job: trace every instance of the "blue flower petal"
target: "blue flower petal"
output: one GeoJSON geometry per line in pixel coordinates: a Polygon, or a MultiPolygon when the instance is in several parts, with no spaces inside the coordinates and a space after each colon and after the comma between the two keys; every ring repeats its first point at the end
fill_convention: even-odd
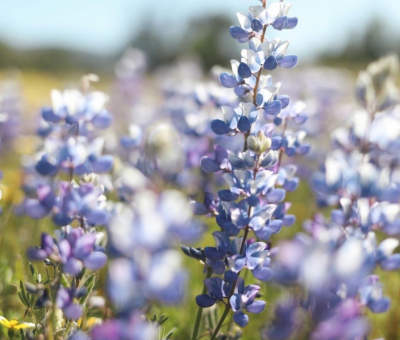
{"type": "Polygon", "coordinates": [[[70,274],[74,276],[78,275],[81,272],[82,268],[82,262],[77,259],[73,257],[70,257],[67,261],[67,262],[63,264],[63,272],[70,274]]]}
{"type": "Polygon", "coordinates": [[[58,123],[61,121],[61,117],[55,114],[52,108],[50,107],[46,107],[42,109],[42,117],[45,121],[53,123],[58,123]]]}
{"type": "Polygon", "coordinates": [[[111,114],[105,110],[104,110],[93,118],[91,121],[91,122],[95,128],[100,129],[105,129],[109,127],[112,123],[113,120],[111,114]]]}
{"type": "Polygon", "coordinates": [[[92,226],[97,226],[106,225],[108,222],[110,218],[110,214],[107,210],[98,208],[94,208],[96,209],[88,210],[85,214],[86,219],[87,217],[87,222],[92,226]]]}
{"type": "Polygon", "coordinates": [[[120,139],[120,143],[123,148],[129,150],[131,150],[139,146],[140,144],[140,139],[135,139],[129,136],[122,136],[120,139]]]}
{"type": "Polygon", "coordinates": [[[288,18],[286,16],[282,16],[282,17],[277,18],[272,25],[276,30],[281,30],[285,29],[288,23],[288,18]]]}
{"type": "Polygon", "coordinates": [[[82,308],[81,306],[77,304],[71,303],[71,304],[64,308],[63,307],[63,312],[66,318],[74,320],[76,320],[80,318],[82,314],[82,308]]]}
{"type": "Polygon", "coordinates": [[[390,271],[396,270],[400,268],[400,254],[393,254],[395,255],[391,255],[382,261],[381,260],[380,264],[383,270],[390,271]]]}
{"type": "Polygon", "coordinates": [[[225,252],[221,251],[214,247],[205,247],[204,250],[205,255],[208,259],[213,260],[220,260],[224,259],[225,256],[225,252]]]}
{"type": "Polygon", "coordinates": [[[235,78],[233,75],[226,73],[221,73],[219,78],[221,85],[227,88],[233,88],[239,85],[239,83],[235,78]]]}
{"type": "Polygon", "coordinates": [[[250,120],[245,116],[241,116],[238,122],[238,128],[241,132],[245,133],[250,130],[251,126],[250,120]]]}
{"type": "Polygon", "coordinates": [[[263,25],[260,20],[256,19],[253,19],[251,25],[251,27],[254,32],[258,32],[262,30],[263,29],[263,25]]]}
{"type": "Polygon", "coordinates": [[[272,221],[268,224],[268,227],[271,231],[274,234],[278,233],[281,230],[283,223],[281,220],[277,219],[276,219],[272,221]]]}
{"type": "Polygon", "coordinates": [[[276,56],[270,55],[265,61],[263,66],[264,66],[265,69],[271,71],[275,69],[277,67],[278,63],[275,57],[276,56]]]}
{"type": "Polygon", "coordinates": [[[286,108],[289,104],[290,103],[290,99],[289,96],[285,95],[279,95],[277,98],[277,100],[281,101],[282,105],[282,109],[286,108]]]}
{"type": "Polygon", "coordinates": [[[261,301],[257,300],[247,306],[246,305],[246,310],[251,313],[258,314],[262,312],[264,310],[266,303],[265,301],[261,301]]]}
{"type": "Polygon", "coordinates": [[[277,100],[275,100],[269,103],[264,106],[264,110],[266,114],[276,116],[274,115],[278,115],[281,111],[282,107],[282,105],[281,101],[277,100]]]}
{"type": "Polygon", "coordinates": [[[27,257],[31,260],[36,261],[40,261],[46,259],[48,256],[47,252],[40,248],[32,247],[30,247],[27,251],[27,257]]]}
{"type": "Polygon", "coordinates": [[[283,188],[287,191],[291,192],[296,190],[298,186],[299,182],[299,179],[296,177],[284,182],[283,188]]]}
{"type": "Polygon", "coordinates": [[[94,247],[96,238],[94,234],[93,233],[89,233],[82,236],[77,239],[74,246],[73,253],[75,257],[79,259],[83,259],[89,255],[92,251],[94,247]]]}
{"type": "Polygon", "coordinates": [[[247,203],[248,201],[249,206],[254,207],[258,206],[259,204],[259,198],[255,195],[251,195],[251,196],[247,198],[247,203]]]}
{"type": "Polygon", "coordinates": [[[94,172],[98,174],[106,173],[106,172],[110,171],[113,165],[113,160],[114,162],[113,156],[107,155],[99,157],[92,165],[93,169],[93,173],[94,172]]]}
{"type": "MultiPolygon", "coordinates": [[[[272,279],[273,273],[272,269],[268,267],[261,267],[252,271],[254,277],[263,282],[268,281],[272,279]]],[[[249,312],[251,311],[247,309],[249,312]]]]}
{"type": "Polygon", "coordinates": [[[383,313],[387,311],[390,307],[391,303],[390,299],[386,297],[383,297],[377,300],[371,300],[368,304],[369,309],[374,313],[383,313]]]}
{"type": "Polygon", "coordinates": [[[44,217],[49,214],[50,210],[41,204],[38,200],[34,199],[27,199],[24,203],[24,210],[27,215],[32,218],[36,219],[40,219],[44,217]]]}
{"type": "Polygon", "coordinates": [[[200,163],[202,170],[207,173],[212,173],[216,172],[220,170],[220,166],[215,161],[208,157],[202,157],[200,163]]]}
{"type": "Polygon", "coordinates": [[[241,271],[244,267],[246,263],[246,259],[244,256],[240,255],[234,255],[228,259],[232,271],[237,272],[241,271]]]}
{"type": "Polygon", "coordinates": [[[252,73],[250,68],[246,63],[242,62],[239,65],[238,69],[238,73],[240,77],[244,78],[248,78],[252,76],[252,73]]]}
{"type": "Polygon", "coordinates": [[[207,294],[203,294],[196,296],[196,302],[199,307],[206,308],[210,307],[214,305],[216,301],[216,299],[207,294]]]}
{"type": "Polygon", "coordinates": [[[298,18],[296,17],[291,17],[287,19],[287,22],[286,29],[292,29],[296,27],[298,23],[298,18]]]}
{"type": "Polygon", "coordinates": [[[240,326],[240,327],[244,327],[248,324],[249,318],[247,315],[242,312],[236,312],[234,315],[234,322],[240,326]]]}
{"type": "Polygon", "coordinates": [[[240,85],[241,86],[237,86],[234,90],[235,94],[239,97],[242,97],[246,95],[249,91],[247,87],[240,85]]]}
{"type": "Polygon", "coordinates": [[[227,124],[221,120],[215,119],[216,120],[212,120],[210,125],[213,132],[218,135],[223,135],[229,133],[231,130],[227,124]]]}
{"type": "Polygon", "coordinates": [[[243,43],[249,41],[251,36],[249,33],[240,27],[236,26],[231,26],[230,29],[230,35],[235,39],[239,41],[237,42],[243,43]]]}
{"type": "Polygon", "coordinates": [[[277,203],[283,201],[285,197],[286,193],[287,192],[283,189],[280,188],[272,190],[270,192],[266,194],[266,197],[269,203],[277,203]]]}
{"type": "Polygon", "coordinates": [[[272,233],[271,229],[268,227],[264,227],[256,231],[255,232],[256,236],[260,239],[266,241],[271,237],[272,233]]]}
{"type": "Polygon", "coordinates": [[[107,257],[104,253],[99,251],[95,251],[90,254],[86,257],[84,258],[83,263],[86,268],[92,270],[97,270],[105,266],[105,265],[107,261],[107,257]]]}
{"type": "Polygon", "coordinates": [[[226,190],[222,190],[218,191],[218,195],[221,201],[228,202],[236,201],[239,196],[239,195],[236,194],[231,192],[230,190],[224,189],[226,190]]]}
{"type": "Polygon", "coordinates": [[[293,215],[285,215],[282,220],[283,225],[286,226],[292,226],[294,223],[296,219],[297,218],[293,215]]]}
{"type": "Polygon", "coordinates": [[[298,62],[298,57],[295,55],[288,55],[278,60],[278,63],[279,67],[283,68],[288,69],[294,68],[297,64],[298,62]]]}
{"type": "Polygon", "coordinates": [[[279,150],[282,146],[282,137],[278,136],[276,136],[271,138],[271,149],[275,151],[279,150]]]}
{"type": "Polygon", "coordinates": [[[231,270],[229,270],[225,272],[224,276],[224,280],[229,283],[232,283],[236,281],[238,277],[239,273],[237,273],[231,270]]]}
{"type": "Polygon", "coordinates": [[[55,165],[51,163],[47,160],[46,156],[43,156],[39,162],[37,163],[35,168],[38,173],[44,176],[48,176],[54,174],[57,170],[57,165],[55,165]]]}

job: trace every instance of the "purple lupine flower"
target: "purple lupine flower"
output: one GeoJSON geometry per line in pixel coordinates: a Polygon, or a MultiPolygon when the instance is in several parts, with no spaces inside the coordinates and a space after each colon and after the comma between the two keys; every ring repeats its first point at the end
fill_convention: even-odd
{"type": "Polygon", "coordinates": [[[277,126],[278,125],[280,124],[282,120],[291,118],[295,124],[300,125],[304,124],[307,121],[308,117],[307,113],[305,112],[306,106],[305,102],[300,101],[296,101],[292,103],[291,103],[284,109],[281,112],[275,119],[279,119],[277,126]]]}
{"type": "Polygon", "coordinates": [[[103,196],[104,188],[90,183],[85,183],[78,186],[64,182],[60,182],[60,200],[56,207],[53,219],[55,223],[61,226],[64,226],[70,223],[75,219],[84,219],[90,226],[99,225],[104,225],[108,222],[110,215],[108,211],[106,210],[104,205],[105,201],[103,196]]]}
{"type": "Polygon", "coordinates": [[[111,169],[113,162],[113,157],[108,155],[102,155],[104,141],[101,137],[90,142],[85,136],[70,137],[65,140],[53,137],[47,139],[44,147],[39,154],[40,158],[36,165],[36,169],[38,173],[44,176],[48,176],[56,174],[60,169],[66,172],[74,171],[75,173],[80,175],[88,173],[103,173],[107,172],[111,169]]]}
{"type": "Polygon", "coordinates": [[[225,170],[225,169],[229,170],[228,154],[226,150],[222,147],[217,145],[214,146],[215,152],[215,159],[211,159],[211,158],[204,156],[206,157],[201,158],[201,162],[200,162],[202,170],[208,173],[211,173],[216,172],[220,170],[225,170]]]}
{"type": "Polygon", "coordinates": [[[109,155],[102,155],[102,151],[104,146],[105,141],[101,138],[97,138],[90,143],[87,148],[87,158],[84,163],[81,164],[74,169],[74,174],[81,175],[91,173],[95,173],[99,174],[106,173],[110,171],[113,165],[113,157],[109,155]]]}
{"type": "Polygon", "coordinates": [[[227,297],[228,291],[226,284],[220,277],[212,277],[214,278],[205,279],[204,282],[208,292],[208,294],[201,294],[196,297],[196,303],[201,307],[205,308],[213,306],[217,301],[221,301],[227,297]]]}
{"type": "Polygon", "coordinates": [[[255,299],[260,289],[260,287],[256,285],[249,285],[244,288],[244,282],[240,281],[238,285],[237,293],[233,294],[230,299],[229,302],[231,306],[234,313],[234,318],[235,323],[244,328],[248,323],[249,320],[247,315],[243,312],[245,311],[256,314],[260,313],[264,310],[266,302],[264,301],[255,300],[255,299]]]}
{"type": "Polygon", "coordinates": [[[75,331],[69,338],[68,336],[68,340],[91,340],[91,338],[85,332],[81,331],[75,331]]]}
{"type": "Polygon", "coordinates": [[[225,134],[233,135],[240,132],[245,133],[249,131],[252,124],[256,121],[258,113],[257,108],[251,103],[240,103],[236,108],[232,108],[227,106],[222,106],[223,116],[224,120],[217,119],[211,120],[210,126],[213,132],[218,135],[227,135],[225,134]]]}
{"type": "Polygon", "coordinates": [[[291,4],[284,1],[280,1],[272,4],[267,8],[266,24],[271,25],[277,30],[289,29],[293,29],[297,26],[298,20],[296,17],[288,17],[288,13],[291,6],[291,4]]]}
{"type": "MultiPolygon", "coordinates": [[[[250,83],[249,79],[253,80],[250,78],[246,79],[242,78],[239,74],[239,69],[240,63],[235,60],[231,60],[231,66],[233,74],[231,74],[224,72],[220,74],[219,79],[221,85],[227,88],[234,88],[235,94],[241,97],[249,93],[250,91],[250,83]]],[[[220,123],[221,127],[218,129],[214,128],[217,134],[224,134],[228,132],[223,132],[227,129],[220,123]]]]}
{"type": "Polygon", "coordinates": [[[205,191],[204,198],[204,202],[202,203],[197,202],[193,201],[190,202],[191,209],[194,215],[205,215],[210,214],[212,215],[216,213],[218,206],[218,201],[215,199],[213,194],[206,192],[205,191]]]}
{"type": "Polygon", "coordinates": [[[394,251],[398,246],[400,242],[396,239],[392,238],[388,238],[383,240],[376,249],[375,254],[375,259],[376,263],[380,265],[383,270],[389,271],[396,270],[400,268],[400,254],[393,254],[394,251]]]}
{"type": "MultiPolygon", "coordinates": [[[[79,91],[75,90],[66,90],[63,93],[57,90],[53,90],[51,94],[52,100],[52,107],[47,107],[43,109],[42,114],[43,120],[53,123],[59,123],[64,122],[68,124],[74,124],[80,121],[89,123],[96,128],[101,129],[107,128],[112,123],[112,117],[108,111],[104,107],[109,98],[104,93],[98,92],[91,92],[86,95],[79,91]]],[[[92,78],[87,81],[97,80],[92,78]]]]}
{"type": "Polygon", "coordinates": [[[50,235],[46,233],[42,233],[41,238],[41,246],[39,247],[30,247],[27,251],[27,255],[29,259],[36,261],[44,260],[47,258],[51,258],[51,259],[59,261],[59,251],[57,243],[54,240],[50,235]]]}
{"type": "Polygon", "coordinates": [[[282,225],[285,226],[291,226],[295,223],[296,219],[296,216],[291,214],[287,214],[287,212],[290,208],[291,207],[291,203],[287,202],[283,203],[278,204],[275,210],[273,215],[274,219],[282,221],[282,225]]]}
{"type": "Polygon", "coordinates": [[[97,250],[95,245],[96,239],[96,235],[93,233],[84,234],[83,228],[75,228],[74,229],[70,229],[66,236],[66,238],[60,241],[59,246],[61,261],[63,265],[62,270],[66,273],[76,276],[80,273],[83,267],[92,270],[97,270],[103,267],[107,261],[107,256],[104,252],[97,250]]]}
{"type": "Polygon", "coordinates": [[[83,312],[82,307],[78,303],[74,302],[75,298],[79,298],[83,291],[79,290],[60,287],[57,293],[57,301],[56,299],[57,307],[62,310],[66,318],[73,320],[78,320],[81,316],[83,312]]]}
{"type": "Polygon", "coordinates": [[[52,210],[56,203],[56,197],[54,191],[50,185],[39,185],[37,189],[37,199],[33,199],[29,198],[25,200],[23,205],[25,213],[32,218],[39,219],[43,218],[49,214],[52,210]]]}
{"type": "Polygon", "coordinates": [[[217,231],[213,232],[213,236],[216,242],[216,247],[205,247],[204,252],[207,259],[207,264],[211,266],[215,274],[223,274],[225,271],[225,260],[228,253],[230,253],[231,243],[228,235],[222,232],[217,231]]]}
{"type": "Polygon", "coordinates": [[[311,339],[316,340],[326,340],[349,339],[353,339],[359,337],[363,337],[367,335],[369,329],[368,324],[365,318],[363,318],[359,303],[352,299],[346,299],[333,311],[333,315],[327,319],[319,323],[316,329],[312,334],[311,339]]]}
{"type": "Polygon", "coordinates": [[[228,259],[230,266],[230,270],[234,273],[238,273],[245,267],[253,273],[254,277],[262,281],[269,281],[272,277],[272,271],[269,267],[270,260],[268,257],[269,252],[268,252],[266,243],[261,242],[256,242],[249,245],[245,244],[243,255],[238,254],[230,257],[228,259]]]}
{"type": "Polygon", "coordinates": [[[262,49],[265,49],[264,56],[265,60],[263,66],[267,70],[272,71],[278,66],[282,68],[293,68],[297,65],[298,61],[298,57],[295,55],[286,55],[286,53],[289,43],[288,41],[281,41],[280,39],[276,39],[270,42],[269,41],[267,48],[262,46],[262,49]]]}
{"type": "Polygon", "coordinates": [[[366,277],[363,285],[359,289],[360,296],[361,298],[361,302],[365,305],[374,313],[383,313],[387,311],[390,307],[390,299],[383,296],[382,291],[382,286],[379,282],[379,277],[375,275],[371,275],[366,277]]]}
{"type": "Polygon", "coordinates": [[[123,319],[113,319],[105,322],[100,325],[93,328],[90,334],[92,340],[127,340],[125,339],[134,340],[159,340],[159,331],[155,325],[146,321],[144,316],[137,312],[135,312],[127,318],[123,319]]]}
{"type": "Polygon", "coordinates": [[[263,339],[276,340],[282,340],[289,339],[298,326],[300,319],[298,314],[299,310],[298,302],[293,298],[289,298],[279,302],[276,306],[274,311],[275,317],[272,322],[262,333],[263,339]]]}

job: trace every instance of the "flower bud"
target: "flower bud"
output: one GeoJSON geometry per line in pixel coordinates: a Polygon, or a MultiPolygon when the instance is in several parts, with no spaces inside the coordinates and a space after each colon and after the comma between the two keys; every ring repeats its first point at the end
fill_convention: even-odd
{"type": "Polygon", "coordinates": [[[271,139],[267,137],[260,131],[257,136],[258,141],[259,145],[259,149],[260,153],[264,153],[264,152],[269,150],[271,146],[271,139]]]}
{"type": "Polygon", "coordinates": [[[255,136],[248,136],[247,139],[247,145],[249,149],[255,152],[257,152],[259,151],[258,147],[257,138],[256,140],[255,136]]]}

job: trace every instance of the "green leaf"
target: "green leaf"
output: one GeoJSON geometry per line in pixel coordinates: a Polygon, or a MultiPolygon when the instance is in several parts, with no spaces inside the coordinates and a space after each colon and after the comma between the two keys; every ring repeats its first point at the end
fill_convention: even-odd
{"type": "Polygon", "coordinates": [[[22,292],[18,292],[18,295],[22,303],[27,307],[29,307],[29,304],[25,298],[21,293],[22,292]]]}
{"type": "Polygon", "coordinates": [[[36,266],[34,266],[30,261],[29,263],[30,269],[32,276],[36,283],[40,283],[41,279],[39,279],[39,274],[36,266]]]}
{"type": "Polygon", "coordinates": [[[86,294],[79,299],[79,301],[80,305],[84,305],[86,302],[91,293],[92,292],[96,282],[95,280],[96,278],[96,274],[93,274],[85,281],[84,286],[87,290],[86,294]]]}
{"type": "Polygon", "coordinates": [[[170,332],[166,335],[165,340],[169,340],[172,336],[174,334],[172,330],[171,332],[170,332]]]}
{"type": "Polygon", "coordinates": [[[164,314],[160,316],[159,321],[158,320],[159,325],[161,325],[166,322],[169,318],[170,317],[166,317],[164,314]]]}
{"type": "Polygon", "coordinates": [[[65,275],[66,274],[61,274],[60,277],[60,281],[63,286],[67,288],[70,288],[70,285],[65,275]]]}
{"type": "Polygon", "coordinates": [[[20,292],[18,292],[18,294],[20,298],[24,305],[28,307],[30,306],[28,295],[30,294],[26,292],[24,285],[21,280],[20,283],[20,292]]]}

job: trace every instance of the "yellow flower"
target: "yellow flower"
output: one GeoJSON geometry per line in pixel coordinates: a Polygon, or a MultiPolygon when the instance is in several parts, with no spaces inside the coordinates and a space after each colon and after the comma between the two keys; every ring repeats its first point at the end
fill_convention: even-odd
{"type": "MultiPolygon", "coordinates": [[[[100,325],[102,323],[102,319],[100,318],[93,317],[89,317],[86,321],[86,328],[89,329],[93,327],[93,326],[100,325]]],[[[78,319],[77,322],[78,326],[81,327],[82,325],[82,319],[78,319]]]]}
{"type": "Polygon", "coordinates": [[[8,320],[2,316],[0,316],[0,324],[1,324],[7,328],[14,330],[29,328],[31,328],[35,327],[35,324],[33,323],[28,323],[24,322],[20,323],[16,320],[8,320]]]}

